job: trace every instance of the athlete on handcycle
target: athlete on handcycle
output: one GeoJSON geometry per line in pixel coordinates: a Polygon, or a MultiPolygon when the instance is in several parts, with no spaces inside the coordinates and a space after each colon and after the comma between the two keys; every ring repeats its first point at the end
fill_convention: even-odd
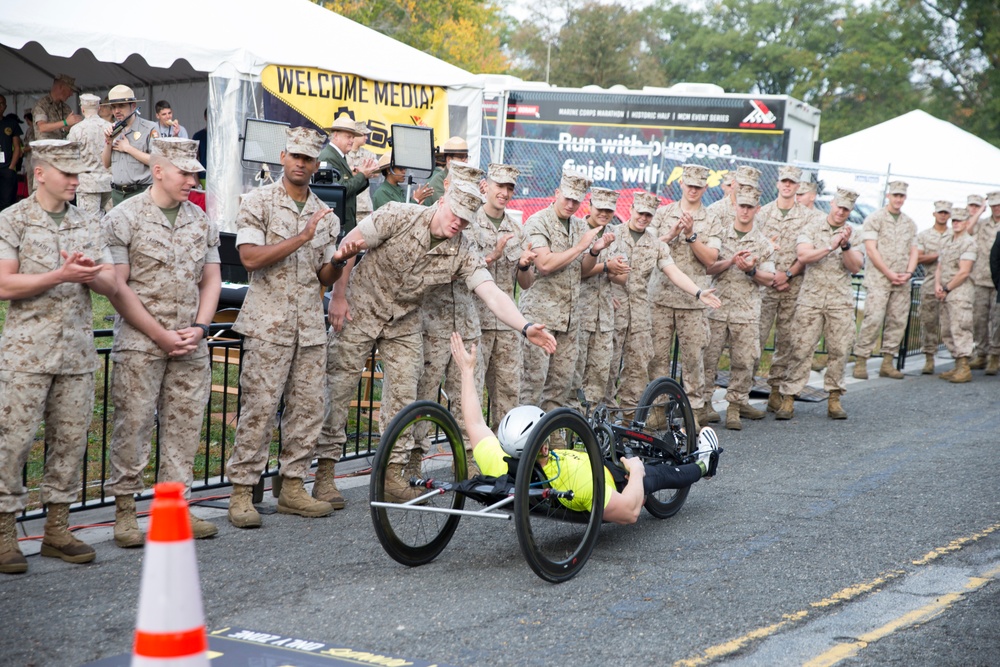
{"type": "MultiPolygon", "coordinates": [[[[717,469],[720,452],[717,436],[711,428],[705,427],[699,434],[696,462],[679,465],[662,464],[646,466],[639,457],[621,458],[622,465],[628,471],[623,474],[605,462],[604,520],[620,524],[635,524],[648,494],[661,490],[686,488],[703,477],[712,477],[717,469]]],[[[451,353],[460,370],[462,413],[470,441],[476,443],[473,454],[482,475],[498,478],[508,473],[508,459],[519,459],[534,426],[545,414],[539,407],[519,405],[502,418],[496,436],[483,419],[481,402],[475,384],[476,348],[467,351],[460,336],[455,332],[451,338],[451,353]]],[[[569,510],[590,511],[593,501],[593,487],[590,462],[585,454],[571,450],[550,450],[547,443],[542,447],[537,460],[553,490],[573,490],[572,500],[561,501],[569,510]]]]}

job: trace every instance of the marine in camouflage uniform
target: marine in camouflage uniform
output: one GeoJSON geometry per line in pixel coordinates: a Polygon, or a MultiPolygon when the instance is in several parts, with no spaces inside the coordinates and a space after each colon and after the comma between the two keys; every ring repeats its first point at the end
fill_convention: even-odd
{"type": "Polygon", "coordinates": [[[793,321],[793,352],[788,371],[788,379],[781,384],[782,404],[775,417],[779,419],[789,419],[793,416],[794,396],[803,390],[809,378],[810,364],[817,342],[825,336],[828,360],[823,386],[829,393],[828,416],[834,419],[846,419],[847,415],[840,404],[840,399],[845,392],[844,371],[853,341],[855,328],[854,299],[850,276],[860,270],[864,260],[861,248],[851,246],[852,228],[846,223],[858,197],[858,192],[841,187],[831,203],[831,211],[825,220],[812,222],[800,235],[796,245],[799,261],[806,266],[793,321]]]}
{"type": "MultiPolygon", "coordinates": [[[[339,460],[344,447],[349,404],[358,384],[362,362],[377,344],[383,360],[384,379],[379,422],[382,433],[398,411],[416,399],[418,379],[423,365],[420,309],[427,290],[460,278],[510,326],[519,325],[529,339],[554,350],[554,342],[542,327],[529,327],[510,299],[495,286],[482,258],[461,231],[474,218],[483,201],[477,189],[465,182],[452,183],[443,201],[433,208],[391,202],[368,217],[346,236],[343,245],[360,240],[368,252],[354,270],[336,283],[331,301],[327,367],[327,411],[316,455],[323,459],[339,460]]],[[[385,489],[393,500],[409,500],[420,493],[406,484],[404,466],[419,466],[423,453],[418,442],[408,442],[392,450],[385,489]]]]}
{"type": "MultiPolygon", "coordinates": [[[[469,228],[467,234],[473,246],[485,259],[487,268],[498,288],[514,300],[516,283],[522,291],[529,289],[535,280],[532,265],[535,257],[523,228],[506,210],[507,205],[513,195],[519,170],[509,165],[490,163],[488,170],[486,201],[469,228]]],[[[489,394],[491,427],[495,429],[504,415],[518,405],[523,364],[520,333],[505,325],[482,301],[476,299],[482,334],[477,353],[476,383],[480,395],[484,387],[489,394]]]]}
{"type": "Polygon", "coordinates": [[[87,171],[80,174],[80,184],[77,190],[77,206],[86,213],[98,218],[111,209],[111,171],[102,164],[101,156],[105,142],[105,130],[112,125],[98,115],[100,99],[97,95],[82,94],[80,99],[84,120],[70,128],[68,139],[81,143],[81,152],[87,171]]]}
{"type": "Polygon", "coordinates": [[[521,296],[520,306],[528,321],[546,321],[548,329],[556,338],[557,348],[555,355],[548,356],[539,348],[525,345],[522,350],[524,366],[520,399],[521,405],[535,405],[545,411],[573,405],[575,397],[571,387],[577,359],[580,315],[580,283],[583,274],[593,269],[600,251],[615,238],[608,232],[594,243],[601,228],[590,228],[584,220],[574,215],[592,182],[570,170],[564,170],[554,203],[530,217],[525,224],[525,231],[538,257],[535,262],[537,275],[533,288],[521,296]]]}
{"type": "MultiPolygon", "coordinates": [[[[134,495],[145,488],[142,473],[149,459],[154,421],[158,421],[158,481],[179,481],[189,488],[193,479],[193,462],[200,443],[204,411],[210,392],[210,359],[206,339],[221,289],[218,229],[199,207],[187,201],[182,186],[192,187],[203,167],[197,160],[197,142],[179,139],[158,139],[153,141],[151,159],[155,166],[153,188],[112,209],[102,224],[118,276],[119,292],[114,302],[117,312],[111,358],[114,363],[111,386],[115,414],[110,451],[111,473],[104,492],[116,498],[115,542],[122,547],[143,546],[143,537],[135,521],[134,495]],[[157,203],[169,204],[163,210],[157,203]]],[[[217,532],[214,526],[201,520],[192,527],[197,537],[206,537],[217,532]]]]}
{"type": "Polygon", "coordinates": [[[972,378],[969,360],[974,348],[972,315],[974,295],[974,285],[970,277],[978,256],[976,239],[967,233],[968,211],[964,208],[955,208],[952,212],[952,232],[942,246],[935,278],[936,297],[942,302],[941,317],[941,331],[945,344],[955,359],[955,369],[940,374],[941,377],[955,383],[969,382],[972,378]]]}
{"type": "Polygon", "coordinates": [[[951,214],[952,203],[944,200],[934,202],[935,209],[934,214],[935,221],[933,227],[920,232],[917,236],[918,263],[924,267],[924,278],[920,291],[920,307],[919,312],[921,336],[921,349],[925,356],[925,364],[922,370],[922,374],[934,374],[934,359],[941,340],[939,319],[940,315],[940,302],[936,299],[933,278],[937,266],[941,245],[949,232],[947,224],[951,214]]]}
{"type": "MultiPolygon", "coordinates": [[[[611,266],[620,267],[615,273],[624,271],[624,264],[612,261],[613,255],[611,248],[606,247],[597,258],[592,272],[582,277],[580,292],[578,348],[578,356],[571,387],[581,388],[587,401],[595,405],[603,396],[610,371],[614,330],[614,309],[611,292],[611,266]]],[[[618,192],[603,188],[592,188],[591,193],[591,210],[585,222],[591,227],[599,226],[607,230],[616,232],[618,226],[608,227],[614,215],[618,192]]],[[[571,395],[572,405],[582,409],[576,397],[571,395]]]]}
{"type": "Polygon", "coordinates": [[[768,411],[775,411],[781,405],[780,384],[788,379],[786,374],[793,347],[793,334],[792,325],[795,307],[801,285],[802,265],[798,263],[795,249],[797,238],[811,217],[811,211],[795,201],[795,196],[802,178],[801,169],[788,165],[779,168],[777,187],[779,198],[761,207],[758,218],[761,233],[776,244],[774,285],[763,289],[759,333],[759,342],[761,351],[765,350],[773,324],[774,328],[774,347],[768,379],[771,390],[767,407],[768,411]]]}
{"type": "MultiPolygon", "coordinates": [[[[704,420],[704,353],[709,341],[709,331],[704,304],[675,286],[660,272],[653,272],[650,282],[649,295],[652,305],[653,355],[649,371],[651,379],[670,375],[673,341],[676,332],[678,338],[683,369],[683,384],[694,411],[704,420]]],[[[708,169],[699,165],[684,165],[682,179],[683,198],[657,210],[651,225],[661,239],[667,239],[671,255],[677,267],[703,289],[708,288],[710,281],[705,269],[717,260],[720,245],[721,225],[717,216],[706,209],[701,202],[708,176],[708,169]]]]}
{"type": "Polygon", "coordinates": [[[15,513],[24,508],[28,490],[22,485],[22,471],[33,446],[38,426],[45,423],[45,459],[40,491],[48,513],[41,553],[79,564],[94,559],[94,550],[71,536],[66,527],[69,503],[78,500],[81,465],[86,449],[94,398],[94,373],[100,364],[93,344],[91,290],[112,296],[116,283],[110,257],[96,221],[66,202],[73,195],[66,185],[85,169],[78,143],[45,139],[33,143],[38,191],[0,213],[0,297],[10,301],[0,345],[0,481],[0,573],[26,572],[27,563],[19,549],[15,529],[15,513]]]}
{"type": "Polygon", "coordinates": [[[230,523],[241,528],[259,527],[261,521],[249,498],[267,464],[278,405],[284,395],[281,423],[282,442],[279,460],[281,480],[278,511],[310,517],[324,516],[345,504],[334,482],[330,463],[317,470],[312,501],[302,492],[322,426],[326,349],[326,332],[321,295],[322,285],[331,285],[343,270],[332,265],[341,221],[307,186],[319,163],[317,158],[326,138],[321,133],[303,127],[286,128],[286,145],[281,157],[285,172],[279,182],[254,190],[244,197],[237,216],[237,244],[243,263],[250,272],[250,285],[233,330],[244,335],[240,377],[241,403],[235,443],[225,471],[234,485],[229,514],[230,523]]]}
{"type": "Polygon", "coordinates": [[[749,393],[753,383],[753,371],[759,356],[760,285],[770,285],[774,277],[773,246],[760,230],[754,219],[759,209],[760,190],[754,185],[736,185],[736,218],[722,230],[719,258],[708,270],[723,306],[709,312],[710,342],[705,353],[705,382],[704,405],[710,408],[719,363],[723,349],[728,344],[730,351],[730,379],[726,397],[728,404],[726,427],[733,430],[742,429],[741,416],[760,420],[767,414],[749,405],[749,393]]]}
{"type": "MultiPolygon", "coordinates": [[[[993,192],[988,194],[988,202],[991,208],[991,215],[985,219],[979,218],[969,233],[975,238],[977,249],[977,254],[980,259],[974,266],[972,280],[974,285],[973,324],[975,347],[975,356],[969,367],[975,369],[986,368],[986,375],[996,375],[1000,369],[1000,306],[997,302],[997,291],[992,280],[988,258],[1000,228],[1000,192],[993,192]]],[[[981,196],[973,195],[969,197],[970,214],[974,202],[983,203],[981,196]]]]}
{"type": "Polygon", "coordinates": [[[864,223],[861,237],[868,260],[864,278],[866,293],[864,316],[854,348],[856,360],[854,378],[867,379],[867,360],[871,355],[880,328],[882,328],[882,363],[879,376],[901,379],[905,376],[894,367],[893,360],[901,342],[910,308],[911,296],[910,280],[918,259],[916,224],[912,219],[900,210],[905,201],[908,185],[901,181],[894,181],[888,185],[888,205],[868,216],[864,223]]]}

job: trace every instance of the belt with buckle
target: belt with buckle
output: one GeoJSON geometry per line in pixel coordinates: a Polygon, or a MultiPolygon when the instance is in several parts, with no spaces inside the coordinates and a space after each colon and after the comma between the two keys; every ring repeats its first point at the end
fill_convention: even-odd
{"type": "Polygon", "coordinates": [[[150,186],[147,184],[131,184],[121,185],[113,183],[111,185],[112,189],[123,194],[130,194],[143,191],[150,186]]]}

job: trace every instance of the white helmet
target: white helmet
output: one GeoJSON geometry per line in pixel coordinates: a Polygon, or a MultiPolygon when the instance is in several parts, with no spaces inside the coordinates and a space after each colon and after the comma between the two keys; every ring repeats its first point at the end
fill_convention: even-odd
{"type": "Polygon", "coordinates": [[[534,427],[546,413],[537,406],[519,406],[508,412],[502,419],[500,423],[497,436],[502,448],[507,455],[515,459],[520,458],[523,450],[534,427]]]}

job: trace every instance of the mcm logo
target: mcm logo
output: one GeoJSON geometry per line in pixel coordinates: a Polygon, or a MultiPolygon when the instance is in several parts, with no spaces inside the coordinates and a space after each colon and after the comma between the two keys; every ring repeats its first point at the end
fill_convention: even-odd
{"type": "Polygon", "coordinates": [[[740,123],[740,127],[774,127],[777,118],[761,100],[750,100],[749,103],[753,109],[740,123]]]}

